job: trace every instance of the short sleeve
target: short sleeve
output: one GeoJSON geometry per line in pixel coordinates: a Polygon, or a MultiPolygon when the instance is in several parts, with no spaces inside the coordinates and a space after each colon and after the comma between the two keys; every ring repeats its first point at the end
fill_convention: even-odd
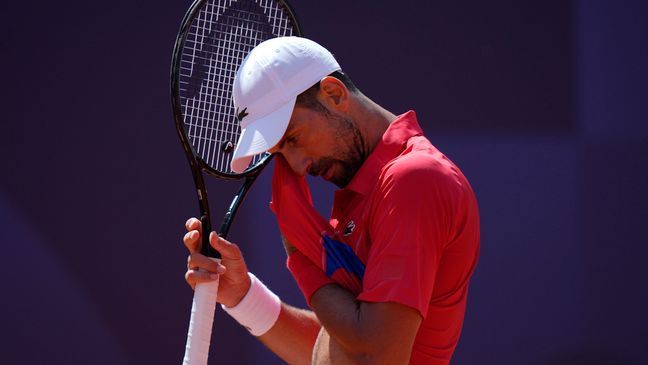
{"type": "Polygon", "coordinates": [[[418,310],[424,319],[427,313],[443,249],[452,237],[452,223],[463,189],[455,171],[452,167],[432,158],[404,158],[396,163],[386,166],[378,182],[376,194],[372,203],[368,228],[371,242],[363,284],[363,290],[357,299],[369,302],[395,302],[418,310]]]}

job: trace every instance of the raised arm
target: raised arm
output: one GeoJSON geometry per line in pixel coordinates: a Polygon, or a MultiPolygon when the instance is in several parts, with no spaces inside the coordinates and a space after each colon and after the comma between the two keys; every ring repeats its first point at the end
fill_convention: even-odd
{"type": "MultiPolygon", "coordinates": [[[[212,233],[210,240],[211,245],[222,254],[222,260],[220,264],[199,253],[200,237],[200,220],[192,218],[187,221],[186,226],[188,231],[183,240],[190,253],[188,258],[187,271],[184,278],[192,288],[199,282],[214,280],[216,273],[220,274],[218,301],[227,307],[236,307],[250,290],[251,280],[243,256],[238,246],[223,239],[212,233]]],[[[282,302],[278,318],[272,327],[258,337],[269,349],[289,364],[311,364],[312,351],[321,326],[313,312],[292,307],[282,302]]]]}

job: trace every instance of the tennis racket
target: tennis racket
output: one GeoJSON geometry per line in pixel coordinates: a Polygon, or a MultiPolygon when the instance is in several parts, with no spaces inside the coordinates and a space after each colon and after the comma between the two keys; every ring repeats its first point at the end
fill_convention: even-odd
{"type": "MultiPolygon", "coordinates": [[[[203,177],[204,173],[226,180],[245,179],[229,206],[218,232],[221,237],[227,237],[230,226],[241,203],[249,189],[263,168],[269,163],[272,156],[266,153],[255,156],[246,170],[238,175],[229,168],[240,133],[240,128],[231,95],[234,78],[239,66],[250,51],[261,42],[274,37],[300,35],[300,29],[293,12],[285,1],[277,0],[195,0],[182,21],[173,52],[171,75],[171,92],[174,117],[177,131],[190,165],[197,192],[202,226],[201,253],[218,260],[221,255],[210,246],[208,238],[211,226],[208,198],[203,177]]],[[[218,281],[196,284],[183,365],[202,365],[207,364],[214,313],[217,297],[218,281]]]]}

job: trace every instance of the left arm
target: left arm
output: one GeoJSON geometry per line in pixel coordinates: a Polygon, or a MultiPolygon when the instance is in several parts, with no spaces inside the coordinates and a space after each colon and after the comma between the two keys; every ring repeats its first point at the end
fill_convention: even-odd
{"type": "MultiPolygon", "coordinates": [[[[322,286],[310,295],[310,305],[323,327],[319,335],[313,350],[313,364],[407,364],[410,358],[415,338],[422,320],[420,313],[416,309],[393,302],[367,302],[357,300],[354,294],[337,284],[333,283],[322,286]]],[[[289,267],[299,283],[303,277],[294,271],[299,265],[301,273],[309,272],[324,276],[323,272],[282,236],[284,247],[289,257],[289,267]]]]}
{"type": "Polygon", "coordinates": [[[315,292],[311,298],[311,305],[327,333],[321,333],[313,351],[313,363],[317,364],[350,362],[358,364],[408,364],[416,335],[422,319],[417,310],[403,305],[391,302],[381,303],[375,303],[358,301],[353,294],[336,284],[326,285],[315,292]]]}

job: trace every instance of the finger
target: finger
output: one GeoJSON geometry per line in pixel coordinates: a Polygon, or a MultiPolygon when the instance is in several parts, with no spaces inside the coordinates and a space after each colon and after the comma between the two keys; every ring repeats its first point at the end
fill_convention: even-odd
{"type": "Polygon", "coordinates": [[[191,254],[192,253],[199,251],[200,247],[200,232],[197,230],[193,230],[186,233],[183,238],[183,242],[191,254]]]}
{"type": "Polygon", "coordinates": [[[186,221],[185,226],[188,232],[189,231],[196,230],[200,230],[201,226],[201,224],[200,220],[194,217],[191,217],[186,221]]]}
{"type": "Polygon", "coordinates": [[[223,274],[227,268],[221,264],[221,263],[215,260],[205,256],[199,253],[193,253],[188,256],[187,263],[187,268],[190,270],[196,270],[201,269],[208,272],[213,273],[223,274]]]}
{"type": "Polygon", "coordinates": [[[233,260],[237,260],[242,259],[242,254],[238,246],[218,236],[215,232],[210,232],[210,242],[211,246],[219,252],[224,259],[233,260]]]}
{"type": "Polygon", "coordinates": [[[197,270],[188,270],[185,274],[185,279],[188,284],[194,289],[196,284],[215,280],[218,278],[218,274],[197,270]]]}

